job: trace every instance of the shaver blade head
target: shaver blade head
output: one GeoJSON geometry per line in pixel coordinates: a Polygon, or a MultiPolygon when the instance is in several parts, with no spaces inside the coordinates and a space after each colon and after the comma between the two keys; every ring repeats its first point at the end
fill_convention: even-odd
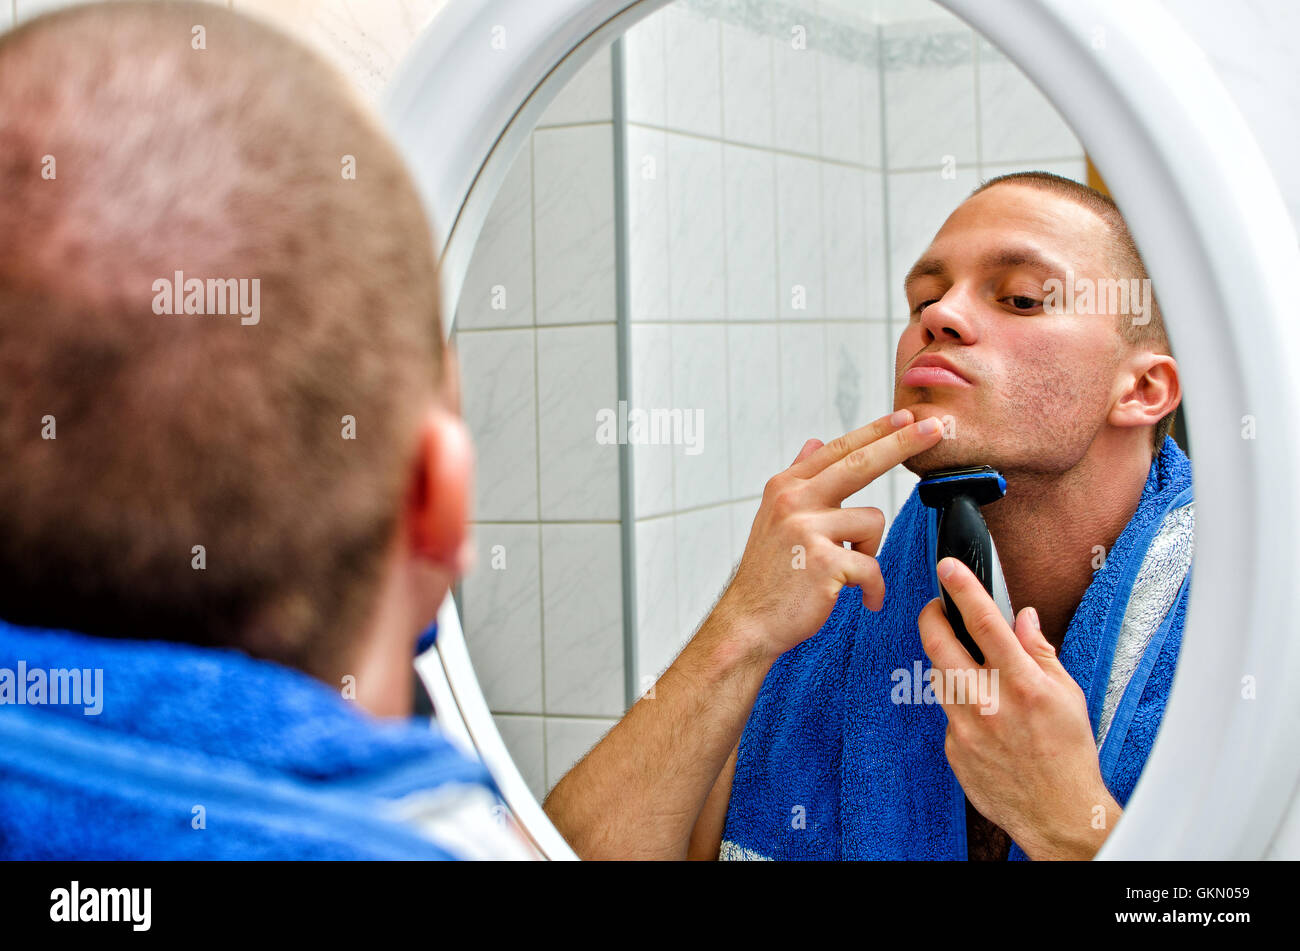
{"type": "MultiPolygon", "coordinates": [[[[935,566],[946,557],[954,557],[966,564],[995,602],[1008,624],[1014,624],[1010,602],[994,542],[979,508],[1003,497],[1006,491],[1006,479],[989,465],[939,470],[929,473],[919,482],[918,491],[923,504],[938,511],[933,562],[935,566]]],[[[952,596],[935,578],[935,585],[942,596],[945,614],[957,638],[977,663],[983,664],[984,656],[970,634],[952,596]]]]}
{"type": "Polygon", "coordinates": [[[927,474],[917,485],[921,502],[928,507],[941,509],[949,505],[957,496],[966,496],[980,506],[986,505],[1003,497],[1006,492],[1006,480],[997,470],[989,466],[976,466],[938,470],[927,474]]]}

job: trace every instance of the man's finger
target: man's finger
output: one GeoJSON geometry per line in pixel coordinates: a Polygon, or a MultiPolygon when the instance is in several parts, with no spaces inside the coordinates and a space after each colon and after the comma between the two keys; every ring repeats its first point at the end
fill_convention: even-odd
{"type": "Polygon", "coordinates": [[[805,459],[809,457],[824,445],[820,440],[813,438],[806,442],[792,464],[792,467],[797,465],[805,459]]]}
{"type": "Polygon", "coordinates": [[[817,524],[820,532],[835,541],[850,542],[854,549],[873,556],[884,533],[886,522],[884,514],[879,508],[867,506],[851,506],[834,509],[817,516],[817,524]]]}
{"type": "Polygon", "coordinates": [[[1065,670],[1059,661],[1055,647],[1043,635],[1039,618],[1036,609],[1032,607],[1025,607],[1017,616],[1014,630],[1018,640],[1025,652],[1032,658],[1046,671],[1058,669],[1065,670]]]}
{"type": "Polygon", "coordinates": [[[864,605],[870,610],[879,612],[883,607],[886,591],[882,573],[875,558],[854,550],[845,550],[838,569],[838,579],[842,586],[860,586],[864,605]]]}
{"type": "Polygon", "coordinates": [[[995,602],[970,569],[958,559],[950,557],[942,559],[937,567],[940,582],[952,597],[972,638],[979,647],[985,658],[984,666],[1009,670],[1021,665],[1028,658],[1014,632],[1007,624],[995,602]]]}
{"type": "Polygon", "coordinates": [[[937,444],[942,438],[942,422],[936,418],[929,418],[907,426],[853,451],[829,466],[810,480],[818,499],[826,506],[836,506],[906,459],[937,444]]]}
{"type": "Polygon", "coordinates": [[[942,670],[961,670],[975,667],[973,660],[958,640],[944,613],[942,599],[936,598],[927,603],[918,617],[918,626],[922,647],[933,667],[942,670]]]}
{"type": "Polygon", "coordinates": [[[908,410],[900,410],[892,414],[880,418],[858,429],[832,440],[829,444],[820,445],[815,452],[806,457],[803,451],[790,470],[791,474],[803,478],[810,478],[858,448],[871,443],[913,422],[913,414],[908,410]]]}
{"type": "Polygon", "coordinates": [[[956,719],[971,715],[974,709],[968,702],[958,702],[958,697],[969,697],[969,686],[978,684],[980,669],[958,639],[944,612],[942,599],[934,598],[924,607],[918,618],[918,625],[924,650],[931,663],[931,668],[927,673],[933,686],[935,696],[947,716],[950,728],[956,719]],[[956,694],[959,684],[963,693],[956,694]]]}

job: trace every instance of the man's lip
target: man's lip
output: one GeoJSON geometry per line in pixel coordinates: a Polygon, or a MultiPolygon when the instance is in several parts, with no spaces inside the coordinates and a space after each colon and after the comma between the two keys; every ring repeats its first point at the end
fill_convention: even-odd
{"type": "Polygon", "coordinates": [[[937,366],[920,366],[910,368],[902,377],[900,383],[907,386],[934,386],[939,385],[962,386],[971,386],[969,382],[951,370],[937,366]]]}
{"type": "Polygon", "coordinates": [[[941,385],[972,385],[970,381],[948,360],[935,354],[922,354],[915,359],[899,382],[904,385],[924,386],[941,385]]]}

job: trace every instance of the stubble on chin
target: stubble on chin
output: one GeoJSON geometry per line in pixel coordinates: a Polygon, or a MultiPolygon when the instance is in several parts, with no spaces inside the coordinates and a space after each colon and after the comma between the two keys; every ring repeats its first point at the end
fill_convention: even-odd
{"type": "Polygon", "coordinates": [[[985,464],[981,462],[973,460],[969,444],[963,447],[955,440],[942,440],[934,446],[904,461],[903,466],[915,475],[922,476],[938,470],[985,464]]]}

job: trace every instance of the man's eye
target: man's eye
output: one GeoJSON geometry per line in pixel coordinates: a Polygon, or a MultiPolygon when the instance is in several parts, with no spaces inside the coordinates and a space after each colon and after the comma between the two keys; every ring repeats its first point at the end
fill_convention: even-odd
{"type": "Polygon", "coordinates": [[[1024,296],[1016,295],[1002,299],[1010,302],[1014,308],[1022,310],[1032,310],[1040,306],[1041,302],[1034,298],[1024,296]]]}
{"type": "Polygon", "coordinates": [[[937,299],[930,299],[920,302],[912,311],[913,316],[920,314],[926,306],[937,302],[937,299]]]}

